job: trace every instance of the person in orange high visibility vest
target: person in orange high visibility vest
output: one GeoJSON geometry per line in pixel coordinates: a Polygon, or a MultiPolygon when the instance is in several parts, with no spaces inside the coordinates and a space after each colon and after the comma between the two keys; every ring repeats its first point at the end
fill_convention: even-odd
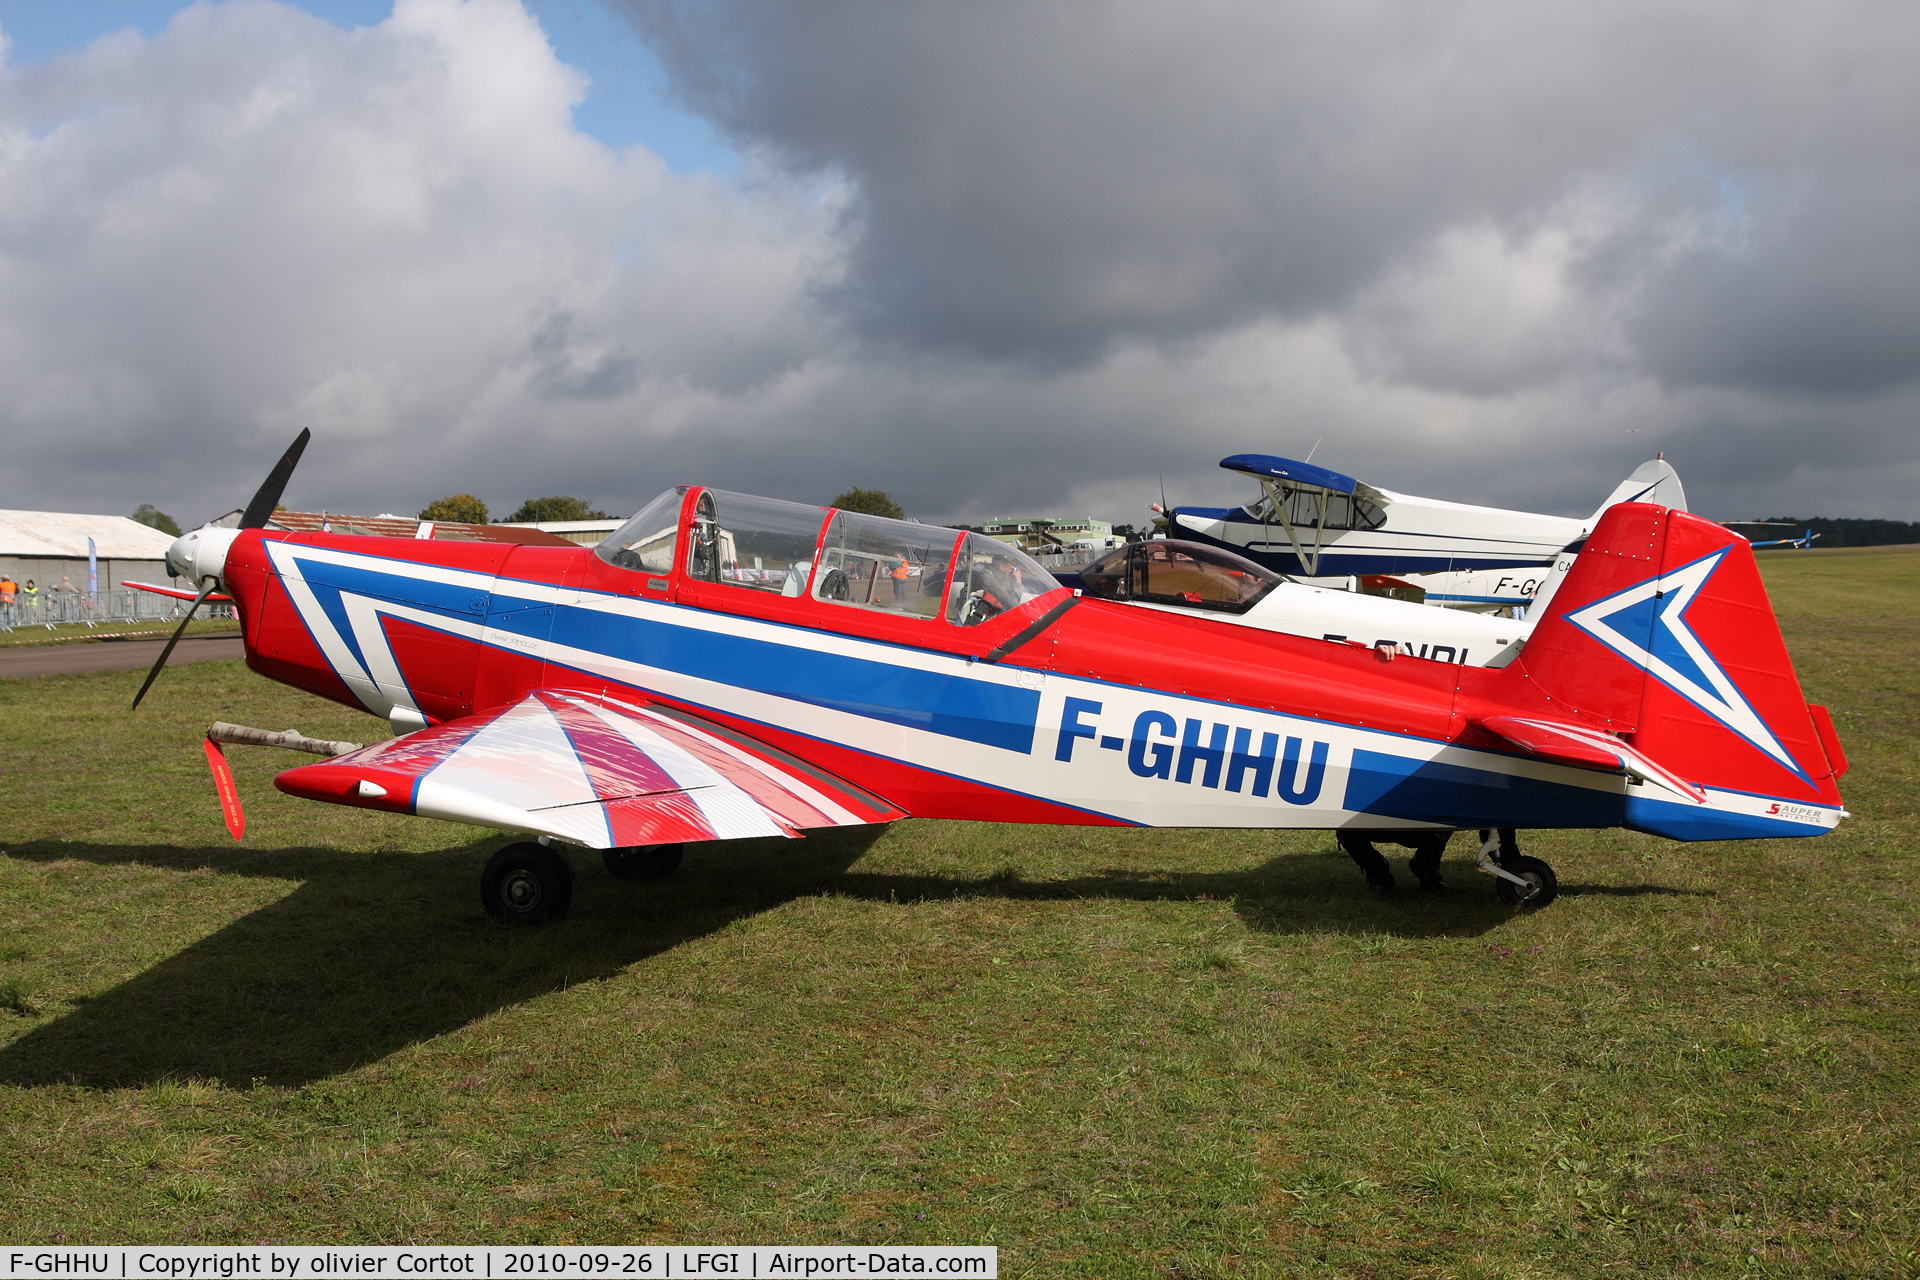
{"type": "Polygon", "coordinates": [[[0,618],[9,626],[13,623],[17,598],[18,586],[8,575],[0,574],[0,618]]]}

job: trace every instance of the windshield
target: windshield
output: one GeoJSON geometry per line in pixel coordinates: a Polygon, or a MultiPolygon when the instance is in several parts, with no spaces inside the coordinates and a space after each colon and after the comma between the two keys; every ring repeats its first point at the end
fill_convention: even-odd
{"type": "Polygon", "coordinates": [[[1310,528],[1317,525],[1329,530],[1365,530],[1380,528],[1387,518],[1381,508],[1357,495],[1331,493],[1320,489],[1280,486],[1284,505],[1277,508],[1270,491],[1263,491],[1262,495],[1241,509],[1252,519],[1266,523],[1282,519],[1298,528],[1310,528]],[[1325,503],[1323,523],[1321,516],[1323,499],[1325,503]]]}
{"type": "Polygon", "coordinates": [[[1083,593],[1096,598],[1149,602],[1241,612],[1263,597],[1285,578],[1229,551],[1201,544],[1176,540],[1157,540],[1131,544],[1096,560],[1080,571],[1083,593]]]}
{"type": "Polygon", "coordinates": [[[622,568],[664,576],[671,570],[676,542],[680,508],[688,487],[680,486],[661,493],[611,535],[596,545],[595,553],[609,563],[622,568]]]}
{"type": "Polygon", "coordinates": [[[959,626],[975,626],[1038,596],[1059,588],[1061,584],[1029,557],[1011,545],[982,535],[969,533],[960,552],[948,597],[947,620],[959,626]]]}

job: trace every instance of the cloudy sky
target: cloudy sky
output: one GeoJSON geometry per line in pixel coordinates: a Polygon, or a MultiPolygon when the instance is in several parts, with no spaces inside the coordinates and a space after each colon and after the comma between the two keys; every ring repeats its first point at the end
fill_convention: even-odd
{"type": "Polygon", "coordinates": [[[1215,464],[1233,451],[1305,456],[1390,489],[1583,515],[1637,462],[1665,450],[1703,514],[1920,517],[1920,23],[1912,3],[1360,3],[675,4],[628,0],[244,0],[0,5],[0,463],[12,507],[123,512],[147,500],[191,522],[241,504],[301,426],[316,434],[287,498],[298,506],[410,513],[442,493],[473,491],[502,514],[527,496],[566,491],[623,512],[678,480],[821,501],[852,485],[886,488],[927,520],[1046,510],[1138,522],[1162,481],[1176,502],[1238,501],[1248,488],[1215,464]]]}

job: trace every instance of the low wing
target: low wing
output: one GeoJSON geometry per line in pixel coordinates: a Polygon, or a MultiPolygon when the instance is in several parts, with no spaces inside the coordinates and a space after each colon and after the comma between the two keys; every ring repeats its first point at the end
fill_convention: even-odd
{"type": "Polygon", "coordinates": [[[1706,793],[1700,787],[1677,776],[1614,736],[1598,730],[1567,723],[1512,716],[1492,716],[1477,721],[1480,727],[1540,758],[1575,767],[1601,770],[1655,782],[1700,803],[1706,803],[1706,793]]]}
{"type": "MultiPolygon", "coordinates": [[[[185,601],[192,601],[198,598],[198,592],[129,580],[124,580],[122,586],[185,601]]],[[[224,603],[232,603],[232,598],[226,594],[215,592],[206,597],[209,602],[224,603]]]]}
{"type": "Polygon", "coordinates": [[[274,784],[282,791],[305,798],[541,834],[594,849],[799,834],[802,829],[887,822],[907,816],[904,811],[767,743],[681,711],[573,692],[541,689],[506,707],[452,721],[280,774],[274,784]]]}

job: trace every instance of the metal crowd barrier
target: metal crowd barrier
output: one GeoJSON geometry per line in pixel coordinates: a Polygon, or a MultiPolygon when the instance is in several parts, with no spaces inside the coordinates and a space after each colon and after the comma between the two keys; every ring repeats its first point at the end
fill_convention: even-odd
{"type": "MultiPolygon", "coordinates": [[[[159,622],[176,622],[184,616],[191,603],[128,588],[92,592],[42,589],[32,601],[20,593],[11,607],[0,605],[0,631],[10,632],[26,628],[52,629],[69,625],[83,625],[91,629],[159,622]]],[[[234,617],[231,604],[203,604],[195,616],[200,619],[234,617]]]]}

